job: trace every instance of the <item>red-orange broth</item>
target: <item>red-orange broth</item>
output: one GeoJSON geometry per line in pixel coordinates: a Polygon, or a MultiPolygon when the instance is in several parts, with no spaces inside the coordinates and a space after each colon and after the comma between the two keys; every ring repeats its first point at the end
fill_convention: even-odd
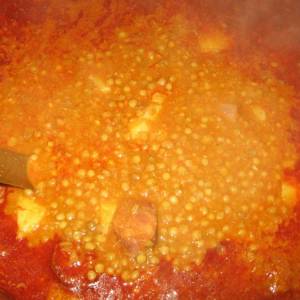
{"type": "MultiPolygon", "coordinates": [[[[17,299],[300,299],[300,249],[299,166],[299,79],[300,71],[299,44],[287,34],[280,46],[272,40],[272,5],[267,5],[262,12],[249,2],[253,13],[271,18],[250,22],[243,5],[230,1],[228,7],[216,2],[214,7],[208,0],[202,3],[167,1],[139,4],[129,1],[63,1],[37,1],[25,3],[9,0],[3,7],[0,50],[1,120],[0,146],[31,155],[29,172],[35,186],[35,191],[1,187],[0,250],[0,290],[17,299]],[[240,17],[244,12],[246,21],[242,27],[240,17]]],[[[281,15],[282,19],[294,16],[295,2],[288,1],[281,15]]]]}

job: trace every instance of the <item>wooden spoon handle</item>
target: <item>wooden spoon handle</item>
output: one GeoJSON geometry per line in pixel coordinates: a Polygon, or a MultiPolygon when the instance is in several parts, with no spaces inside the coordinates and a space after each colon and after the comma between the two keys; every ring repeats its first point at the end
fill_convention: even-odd
{"type": "Polygon", "coordinates": [[[28,174],[28,164],[29,156],[11,151],[6,149],[0,149],[0,183],[14,186],[16,187],[32,189],[33,188],[32,184],[29,179],[28,174]]]}

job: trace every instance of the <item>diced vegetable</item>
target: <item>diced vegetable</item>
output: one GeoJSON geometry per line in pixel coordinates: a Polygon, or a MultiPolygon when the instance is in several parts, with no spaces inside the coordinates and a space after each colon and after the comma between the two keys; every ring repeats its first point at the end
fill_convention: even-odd
{"type": "Polygon", "coordinates": [[[219,105],[219,110],[224,117],[228,120],[231,121],[236,121],[238,115],[238,111],[237,106],[236,104],[227,103],[223,103],[219,105]]]}
{"type": "Polygon", "coordinates": [[[156,120],[162,108],[163,103],[167,97],[163,94],[159,93],[155,93],[152,97],[151,102],[145,110],[142,115],[142,116],[136,119],[132,120],[129,126],[130,136],[134,139],[138,138],[145,137],[151,129],[151,123],[156,120]]]}
{"type": "Polygon", "coordinates": [[[252,111],[254,115],[257,120],[262,122],[266,120],[266,113],[263,109],[263,108],[257,105],[253,105],[252,107],[252,111]]]}
{"type": "Polygon", "coordinates": [[[157,227],[157,221],[156,210],[153,204],[143,199],[139,200],[131,200],[122,202],[116,213],[113,221],[113,225],[114,231],[117,236],[126,249],[131,253],[136,253],[149,245],[154,241],[156,233],[157,227]]]}
{"type": "Polygon", "coordinates": [[[287,204],[294,205],[297,199],[297,192],[296,187],[295,187],[291,184],[287,182],[283,182],[282,186],[281,193],[282,198],[287,204]]]}
{"type": "Polygon", "coordinates": [[[19,196],[18,200],[17,201],[17,212],[18,234],[18,238],[23,238],[35,231],[39,227],[40,223],[45,215],[46,211],[46,209],[41,205],[37,203],[32,199],[28,197],[23,196],[19,196]]]}
{"type": "Polygon", "coordinates": [[[103,233],[107,233],[109,229],[114,215],[116,210],[116,203],[112,201],[106,201],[102,203],[101,204],[101,224],[103,232],[103,233]]]}

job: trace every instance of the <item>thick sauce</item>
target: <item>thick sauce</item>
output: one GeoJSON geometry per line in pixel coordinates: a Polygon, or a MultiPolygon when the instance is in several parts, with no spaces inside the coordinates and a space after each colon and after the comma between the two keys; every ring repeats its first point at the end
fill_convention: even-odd
{"type": "MultiPolygon", "coordinates": [[[[286,280],[299,272],[300,268],[290,271],[286,251],[298,262],[298,256],[289,248],[288,231],[297,232],[298,223],[286,225],[297,208],[297,181],[293,172],[297,161],[297,150],[293,139],[298,125],[290,112],[295,106],[295,94],[291,86],[276,78],[274,74],[280,65],[279,61],[263,61],[267,66],[260,66],[261,52],[253,53],[254,72],[249,75],[248,64],[231,57],[235,42],[227,31],[216,26],[212,31],[201,29],[196,34],[191,30],[195,25],[181,13],[164,20],[158,13],[146,19],[137,15],[129,23],[126,18],[116,27],[110,26],[103,37],[96,31],[80,39],[83,24],[79,24],[55,40],[55,49],[51,48],[54,31],[51,22],[36,26],[28,26],[23,51],[12,46],[12,39],[7,32],[7,55],[16,58],[3,71],[1,83],[1,127],[0,146],[31,154],[30,172],[36,187],[35,191],[10,189],[3,205],[4,217],[3,232],[9,231],[13,240],[2,245],[4,263],[0,265],[0,274],[14,270],[9,266],[31,265],[38,270],[48,269],[42,283],[26,281],[26,273],[19,276],[4,276],[0,284],[20,300],[24,291],[30,300],[35,297],[57,299],[63,286],[86,297],[118,299],[126,295],[149,299],[182,299],[214,296],[218,299],[232,299],[240,295],[251,298],[299,289],[299,282],[286,280]],[[31,258],[6,253],[11,247],[25,247],[31,258]],[[34,52],[41,28],[47,33],[42,39],[46,45],[34,52]],[[274,258],[278,257],[280,268],[274,267],[274,258]],[[46,249],[43,259],[36,254],[46,249]],[[280,250],[273,250],[275,244],[280,250]],[[18,225],[15,229],[12,220],[18,225]]],[[[295,249],[299,248],[294,236],[295,249]]]]}

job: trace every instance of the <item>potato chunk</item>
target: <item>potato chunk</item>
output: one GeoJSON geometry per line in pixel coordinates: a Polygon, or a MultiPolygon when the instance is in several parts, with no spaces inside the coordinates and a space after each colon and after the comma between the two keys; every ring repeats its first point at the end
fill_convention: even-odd
{"type": "Polygon", "coordinates": [[[284,182],[282,183],[281,194],[282,198],[286,204],[288,204],[292,206],[296,203],[297,199],[297,192],[296,187],[295,187],[291,184],[288,182],[284,182]]]}
{"type": "Polygon", "coordinates": [[[20,196],[17,201],[17,212],[18,234],[18,238],[23,238],[25,237],[36,230],[39,226],[41,221],[46,213],[46,209],[44,207],[37,203],[32,199],[28,197],[22,196],[20,196]]]}
{"type": "Polygon", "coordinates": [[[220,104],[219,104],[218,108],[223,117],[229,121],[233,121],[232,122],[236,121],[236,120],[238,116],[238,108],[236,104],[228,103],[222,103],[220,104]]]}
{"type": "Polygon", "coordinates": [[[157,216],[155,207],[152,203],[144,199],[136,200],[132,199],[122,202],[115,214],[113,222],[113,228],[115,233],[124,247],[131,253],[134,254],[151,244],[155,239],[157,227],[157,216]]]}
{"type": "Polygon", "coordinates": [[[212,32],[204,34],[201,35],[199,39],[199,47],[201,52],[203,53],[207,53],[214,54],[229,49],[231,43],[230,38],[221,32],[219,31],[215,31],[217,32],[212,32]]]}
{"type": "Polygon", "coordinates": [[[262,122],[266,121],[267,115],[266,117],[266,113],[263,108],[257,105],[253,105],[252,110],[253,113],[255,118],[257,119],[255,120],[262,122]]]}
{"type": "Polygon", "coordinates": [[[106,202],[101,203],[101,222],[103,233],[107,233],[111,225],[112,219],[114,214],[116,210],[116,203],[111,201],[109,203],[108,201],[106,202]]]}
{"type": "Polygon", "coordinates": [[[147,135],[151,130],[152,123],[157,119],[162,109],[163,103],[165,102],[166,98],[165,94],[159,93],[154,93],[152,96],[150,104],[149,104],[143,112],[141,116],[131,121],[129,125],[129,130],[131,138],[134,139],[145,138],[147,135]]]}

